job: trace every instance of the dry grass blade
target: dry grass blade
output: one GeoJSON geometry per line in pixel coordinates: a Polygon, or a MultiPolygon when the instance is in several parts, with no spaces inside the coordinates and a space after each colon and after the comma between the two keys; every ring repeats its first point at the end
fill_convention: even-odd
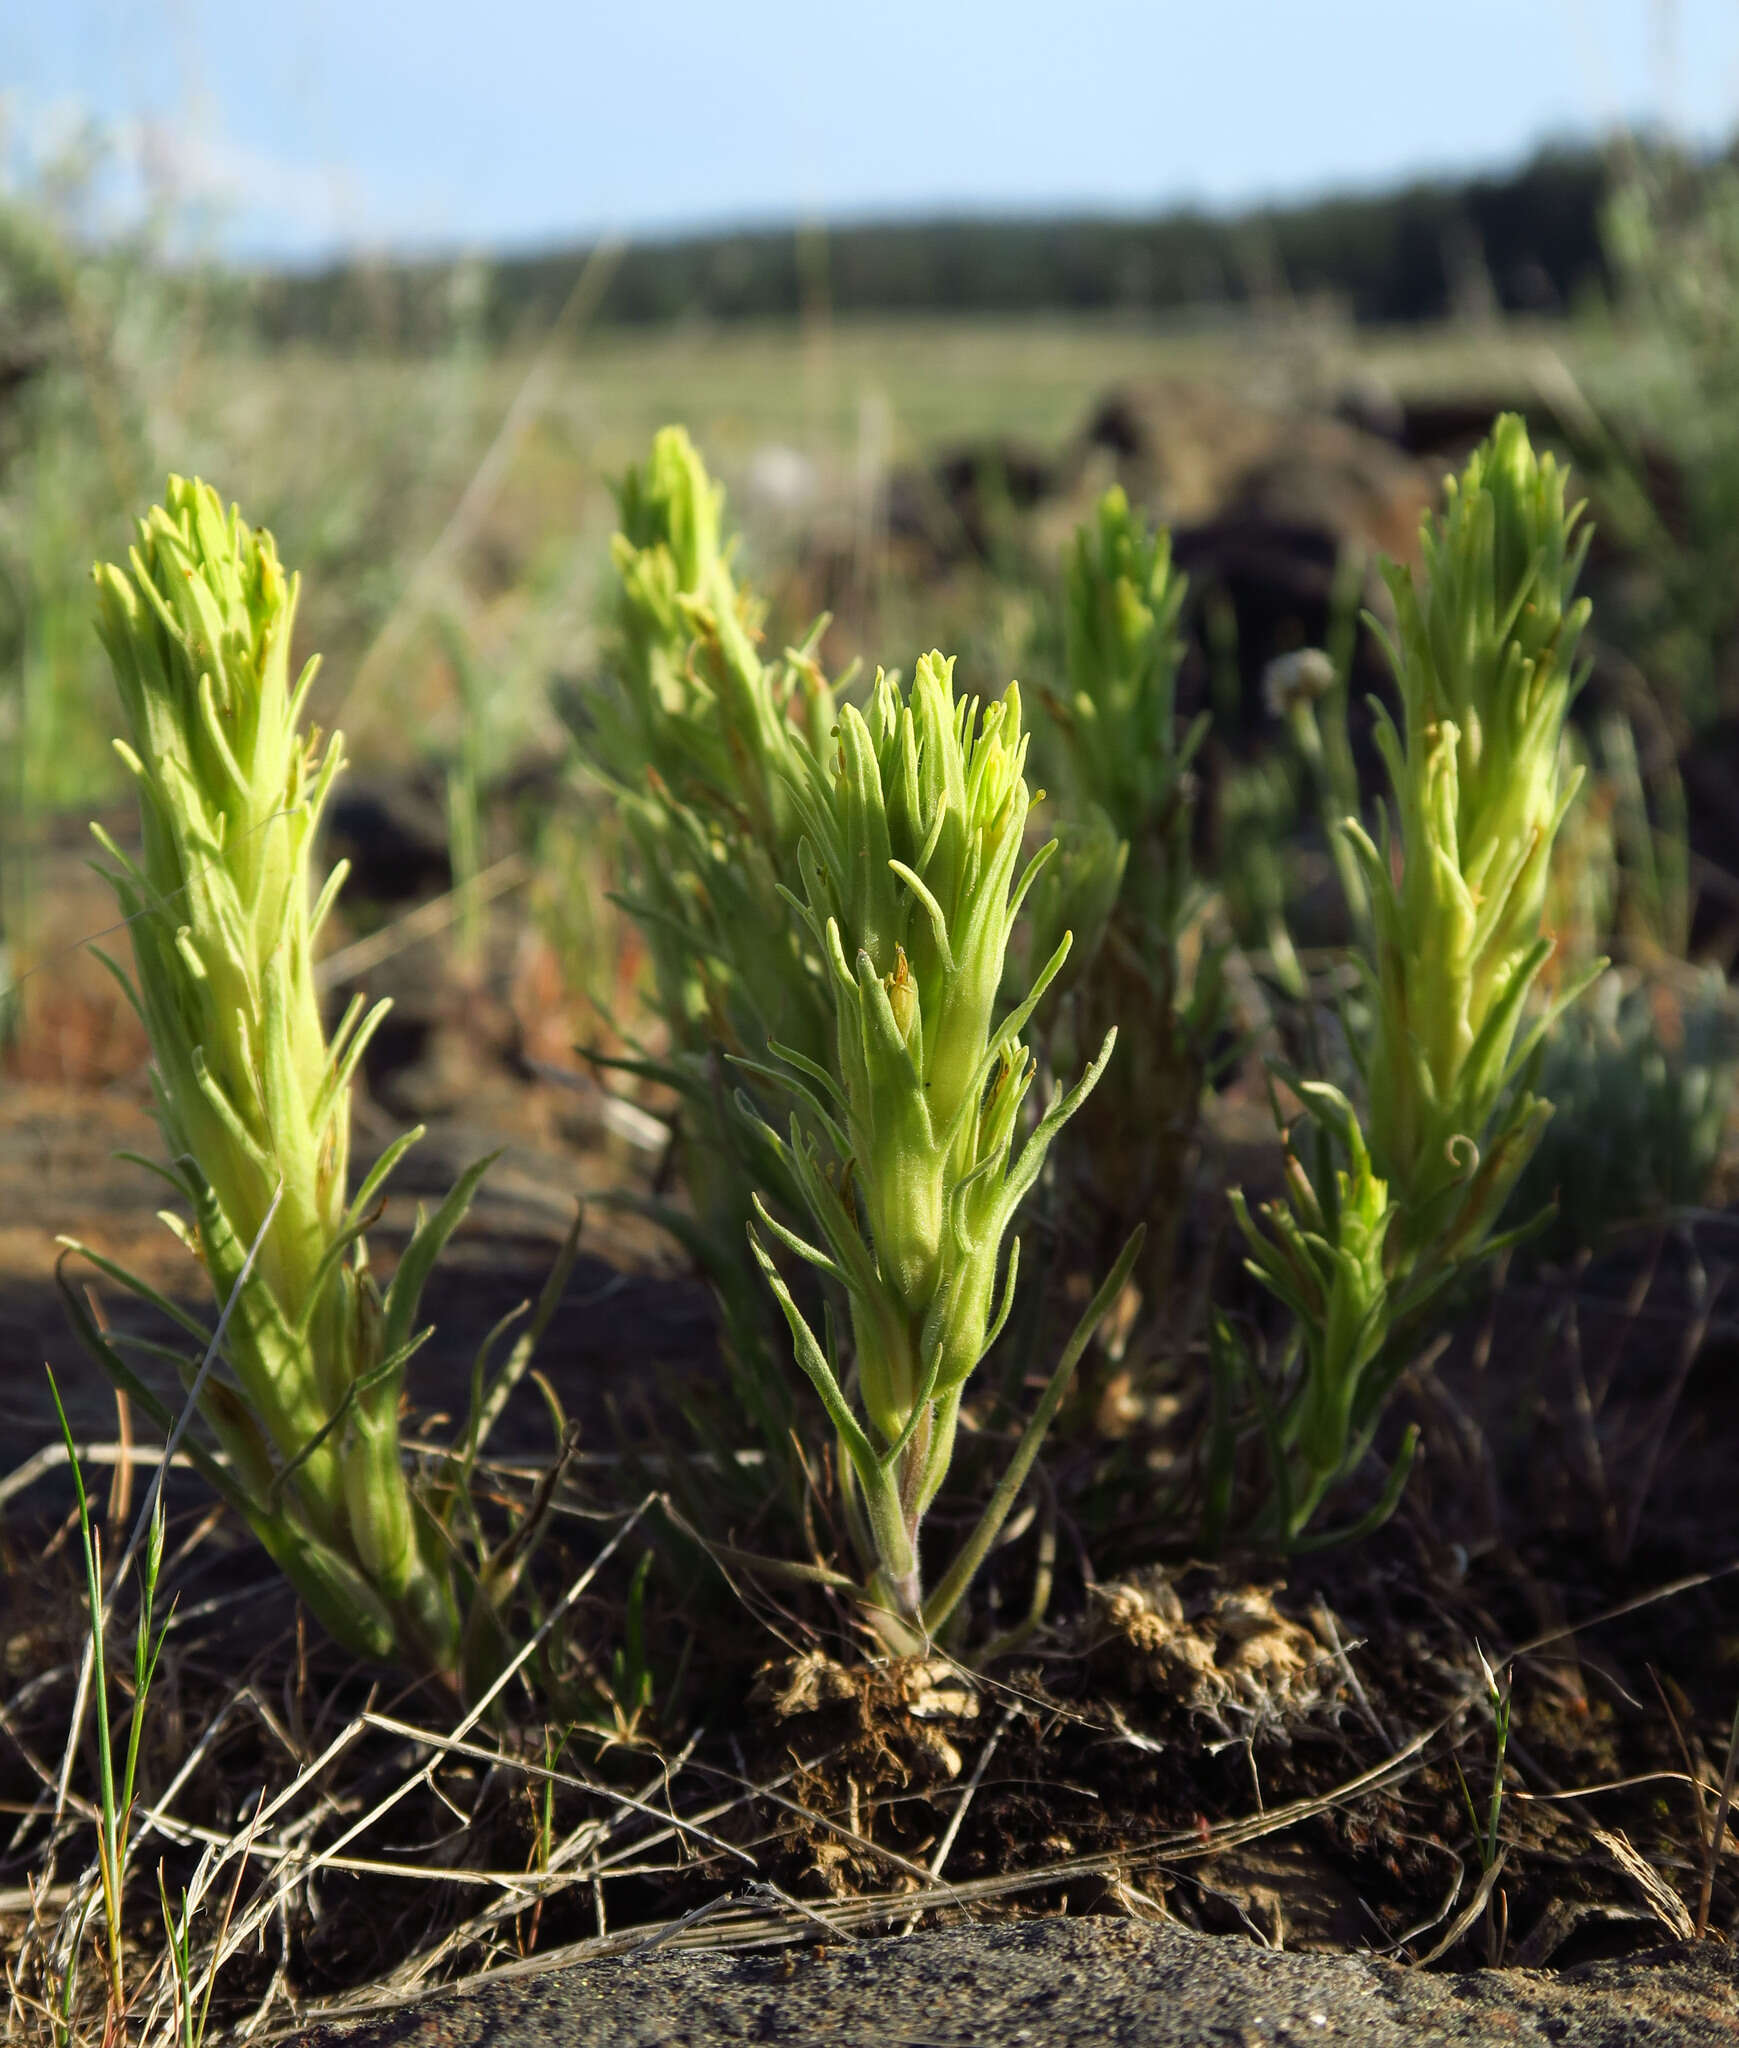
{"type": "Polygon", "coordinates": [[[1506,1799],[1537,1804],[1568,1803],[1600,1794],[1634,1789],[1647,1785],[1685,1785],[1695,1790],[1704,1789],[1701,1780],[1688,1773],[1669,1770],[1655,1770],[1630,1775],[1622,1778],[1595,1782],[1564,1791],[1534,1791],[1519,1787],[1506,1790],[1506,1799]]]}
{"type": "Polygon", "coordinates": [[[1416,1967],[1427,1967],[1449,1952],[1472,1929],[1486,1909],[1509,1855],[1509,1845],[1505,1844],[1482,1873],[1480,1882],[1473,1895],[1431,1950],[1417,1959],[1416,1967]]]}
{"type": "MultiPolygon", "coordinates": [[[[387,1981],[394,1991],[412,1995],[432,1978],[451,1957],[469,1950],[485,1949],[500,1923],[518,1916],[524,1903],[516,1897],[495,1900],[447,1933],[436,1945],[408,1961],[387,1981]]],[[[570,1885],[590,1884],[601,1915],[602,1877],[594,1863],[574,1869],[624,1822],[624,1813],[619,1811],[602,1819],[587,1818],[552,1850],[539,1873],[538,1897],[547,1897],[570,1885]]],[[[646,1803],[661,1783],[668,1788],[685,1771],[700,1736],[697,1732],[674,1758],[668,1759],[631,1804],[630,1811],[648,1811],[646,1803]]]]}
{"type": "Polygon", "coordinates": [[[1407,1948],[1414,1942],[1443,1924],[1454,1911],[1466,1879],[1466,1864],[1456,1856],[1451,1881],[1436,1911],[1398,1935],[1389,1938],[1370,1952],[1377,1955],[1394,1955],[1407,1948]]]}
{"type": "Polygon", "coordinates": [[[672,1828],[754,1868],[753,1859],[735,1845],[680,1817],[592,1779],[556,1770],[476,1744],[457,1739],[440,1737],[390,1717],[371,1714],[362,1717],[366,1725],[414,1740],[444,1753],[483,1761],[535,1781],[585,1791],[672,1828]]]}
{"type": "Polygon", "coordinates": [[[1017,1717],[1018,1707],[1007,1706],[999,1723],[984,1743],[971,1776],[963,1790],[929,1866],[929,1875],[932,1881],[939,1880],[950,1852],[957,1838],[966,1813],[982,1782],[989,1764],[1004,1735],[1017,1717]]]}
{"type": "MultiPolygon", "coordinates": [[[[939,1881],[968,1811],[983,1781],[989,1765],[1003,1737],[1019,1715],[1020,1708],[1015,1702],[1005,1706],[1001,1719],[982,1745],[976,1764],[956,1803],[929,1865],[929,1876],[932,1882],[939,1881]]],[[[905,1922],[902,1932],[910,1932],[917,1922],[916,1915],[905,1922]]]]}
{"type": "MultiPolygon", "coordinates": [[[[231,1319],[249,1279],[282,1200],[283,1186],[280,1180],[226,1299],[201,1362],[193,1377],[184,1404],[164,1446],[146,1499],[127,1543],[110,1576],[110,1588],[120,1587],[143,1539],[162,1492],[164,1478],[195,1415],[200,1394],[220,1355],[231,1319]]],[[[57,1789],[57,1823],[64,1810],[87,1705],[94,1664],[96,1634],[106,1625],[103,1612],[91,1616],[92,1637],[84,1653],[57,1789]]]]}
{"type": "Polygon", "coordinates": [[[1699,1940],[1707,1931],[1711,1903],[1714,1872],[1718,1864],[1730,1816],[1736,1777],[1739,1772],[1739,1704],[1736,1705],[1729,1736],[1728,1751],[1704,1869],[1694,1930],[1699,1940]]]}
{"type": "Polygon", "coordinates": [[[1720,1297],[1730,1276],[1727,1266],[1717,1265],[1711,1280],[1699,1262],[1692,1268],[1694,1312],[1683,1334],[1674,1371],[1661,1396],[1640,1461],[1623,1528],[1621,1555],[1628,1555],[1634,1547],[1668,1433],[1692,1371],[1702,1351],[1720,1297]]]}
{"type": "MultiPolygon", "coordinates": [[[[86,1467],[118,1467],[124,1464],[149,1467],[168,1462],[187,1470],[196,1469],[185,1455],[166,1461],[162,1450],[152,1445],[126,1444],[110,1442],[76,1444],[77,1459],[86,1467]]],[[[0,1509],[51,1473],[68,1467],[71,1456],[64,1443],[55,1442],[34,1451],[0,1481],[0,1509]]]]}
{"type": "Polygon", "coordinates": [[[1697,1929],[1691,1914],[1680,1897],[1621,1831],[1590,1826],[1589,1832],[1631,1881],[1652,1913],[1675,1939],[1688,1942],[1696,1938],[1697,1929]]]}
{"type": "Polygon", "coordinates": [[[441,934],[469,909],[489,902],[527,881],[531,872],[523,856],[510,854],[464,883],[424,903],[378,930],[324,957],[314,969],[315,984],[324,990],[356,980],[412,946],[441,934]]]}
{"type": "MultiPolygon", "coordinates": [[[[420,1787],[429,1784],[442,1758],[441,1738],[419,1730],[415,1738],[431,1747],[431,1758],[340,1833],[333,1842],[310,1854],[284,1859],[292,1866],[248,1909],[215,1959],[214,1967],[254,1936],[288,1901],[291,1891],[320,1869],[341,1867],[344,1850],[420,1787]]],[[[654,1493],[643,1500],[584,1571],[579,1574],[481,1697],[446,1737],[446,1742],[460,1741],[475,1727],[582,1595],[659,1498],[654,1493]]],[[[376,1868],[386,1874],[413,1875],[395,1863],[365,1864],[355,1858],[348,1867],[376,1868]]],[[[496,1873],[477,1873],[476,1882],[495,1884],[496,1873]]],[[[509,1873],[515,1886],[522,1882],[524,1872],[509,1873]]],[[[454,1874],[444,1869],[430,1874],[446,1879],[454,1874]]],[[[255,1843],[252,1853],[264,1853],[264,1845],[255,1843]]]]}

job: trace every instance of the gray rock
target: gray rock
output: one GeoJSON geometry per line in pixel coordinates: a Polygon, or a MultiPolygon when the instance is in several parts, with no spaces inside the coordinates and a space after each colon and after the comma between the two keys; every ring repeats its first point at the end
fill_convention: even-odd
{"type": "Polygon", "coordinates": [[[907,1938],[729,1953],[655,1951],[495,1980],[350,2027],[321,2027],[302,2037],[303,2048],[716,2048],[743,2042],[818,2044],[821,2048],[1283,2048],[1318,2042],[1374,2048],[1437,2048],[1437,2044],[1568,2044],[1568,2048],[1690,2048],[1739,2040],[1739,1970],[1730,1951],[1713,1943],[1564,1971],[1429,1974],[1366,1957],[1282,1953],[1133,1920],[1079,1917],[917,1934],[907,1938]]]}

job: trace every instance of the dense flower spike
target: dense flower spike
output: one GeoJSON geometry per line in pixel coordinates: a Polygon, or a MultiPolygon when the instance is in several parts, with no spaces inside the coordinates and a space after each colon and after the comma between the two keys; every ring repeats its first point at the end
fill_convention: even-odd
{"type": "MultiPolygon", "coordinates": [[[[1447,490],[1447,509],[1422,530],[1422,576],[1387,567],[1399,629],[1388,647],[1401,702],[1400,726],[1378,705],[1378,737],[1393,787],[1395,815],[1374,840],[1355,819],[1345,823],[1371,909],[1372,949],[1361,961],[1371,1021],[1354,1045],[1369,1101],[1365,1123],[1336,1089],[1294,1081],[1306,1113],[1285,1202],[1268,1204],[1259,1223],[1237,1204],[1256,1275],[1292,1309],[1296,1329],[1286,1398],[1268,1402],[1274,1485],[1261,1528],[1284,1543],[1298,1540],[1330,1489],[1362,1460],[1428,1300],[1495,1249],[1492,1231],[1552,1109],[1528,1088],[1528,1065],[1547,1028],[1601,967],[1528,1007],[1554,941],[1541,929],[1551,851],[1580,777],[1565,764],[1564,720],[1580,681],[1573,659],[1589,606],[1572,595],[1589,537],[1554,459],[1535,455],[1521,419],[1505,415],[1447,490]]],[[[1228,1328],[1215,1353],[1236,1378],[1252,1369],[1228,1328]]],[[[1393,1469],[1385,1503],[1398,1496],[1411,1445],[1393,1469]]]]}
{"type": "MultiPolygon", "coordinates": [[[[1014,920],[1050,849],[1021,869],[1029,803],[1019,690],[987,708],[954,697],[951,664],[934,654],[919,664],[909,692],[882,675],[864,706],[843,705],[813,659],[820,632],[770,664],[757,651],[761,607],[731,576],[718,492],[682,431],[667,428],[621,488],[609,678],[574,710],[585,756],[616,790],[636,846],[633,909],[649,942],[669,1051],[656,1070],[684,1095],[684,1173],[695,1213],[669,1219],[702,1258],[721,1301],[734,1387],[801,1510],[802,1460],[793,1457],[788,1365],[764,1341],[765,1294],[743,1298],[740,1259],[752,1190],[762,1222],[754,1247],[839,1436],[857,1538],[886,1633],[909,1644],[952,1612],[1014,1498],[1000,1490],[946,1579],[926,1598],[917,1562],[917,1528],[949,1466],[963,1387],[1008,1315],[1016,1275],[1009,1226],[1058,1126],[1084,1096],[1104,1061],[1020,1139],[1034,1069],[1019,1034],[1069,948],[1062,937],[1027,1001],[998,1016],[1014,920]],[[765,1247],[767,1235],[816,1266],[849,1304],[850,1359],[841,1361],[810,1329],[765,1247]],[[729,1062],[744,1085],[734,1097],[718,1083],[729,1062]]],[[[1017,1490],[1093,1324],[1088,1322],[1004,1482],[1017,1490]]]]}
{"type": "Polygon", "coordinates": [[[1565,508],[1566,476],[1550,455],[1536,458],[1520,418],[1505,415],[1448,491],[1446,514],[1424,527],[1422,588],[1398,566],[1386,572],[1399,623],[1390,655],[1402,701],[1402,728],[1379,711],[1378,736],[1394,789],[1401,872],[1397,882],[1388,830],[1380,846],[1350,820],[1347,831],[1362,859],[1375,919],[1376,1026],[1369,1054],[1370,1142],[1378,1167],[1428,1226],[1436,1199],[1465,1177],[1458,1149],[1479,1144],[1517,1066],[1513,1054],[1528,994],[1553,945],[1541,928],[1551,849],[1581,776],[1566,767],[1560,740],[1578,681],[1573,658],[1589,605],[1571,598],[1589,538],[1578,508],[1565,508]]]}
{"type": "MultiPolygon", "coordinates": [[[[171,477],[165,502],[141,522],[128,566],[98,568],[99,629],[118,683],[130,736],[116,744],[138,791],[143,853],[136,863],[98,828],[132,940],[137,980],[128,986],[150,1037],[157,1116],[171,1160],[166,1175],[193,1215],[175,1226],[230,1310],[218,1371],[203,1383],[201,1410],[229,1460],[223,1486],[330,1632],[361,1653],[405,1655],[451,1675],[461,1659],[461,1610],[445,1540],[414,1499],[400,1460],[398,1410],[421,1284],[484,1171],[474,1167],[412,1241],[384,1295],[369,1274],[362,1232],[387,1174],[417,1133],[399,1139],[351,1201],[347,1188],[351,1076],[387,1006],[355,999],[329,1043],[322,1026],[313,972],[314,940],[344,878],[342,865],[312,902],[309,867],[321,808],[342,763],[342,742],[299,729],[315,663],[292,682],[289,661],[298,582],[282,572],[270,535],[253,531],[201,483],[171,477]]],[[[127,1372],[115,1351],[97,1346],[110,1370],[127,1372]]]]}
{"type": "Polygon", "coordinates": [[[1064,798],[1059,856],[1037,886],[1034,923],[1045,936],[1072,922],[1086,956],[1069,967],[1074,986],[1065,1022],[1084,1051],[1118,1021],[1129,1026],[1118,1059],[1086,1110],[1075,1149],[1077,1174],[1102,1225],[1142,1216],[1150,1226],[1144,1282],[1156,1294],[1167,1284],[1209,1049],[1224,1020],[1219,955],[1211,948],[1186,969],[1185,937],[1206,903],[1191,855],[1194,758],[1207,732],[1206,712],[1180,729],[1175,700],[1186,580],[1172,564],[1169,535],[1149,527],[1118,486],[1106,492],[1076,534],[1065,565],[1064,689],[1042,699],[1054,741],[1046,760],[1064,798]]]}
{"type": "Polygon", "coordinates": [[[823,745],[834,721],[833,693],[807,645],[766,663],[759,652],[762,606],[732,575],[722,496],[685,432],[672,426],[657,434],[645,464],[630,469],[617,490],[620,520],[603,676],[566,706],[585,763],[612,791],[630,843],[626,898],[650,953],[656,1007],[665,1033],[655,1072],[682,1097],[680,1165],[689,1206],[661,1212],[706,1269],[720,1303],[735,1402],[782,1474],[785,1502],[801,1517],[801,1468],[792,1455],[792,1419],[784,1331],[742,1253],[755,1187],[786,1208],[798,1201],[752,1122],[737,1114],[726,1059],[766,1063],[773,1042],[815,1061],[828,1058],[833,1029],[822,964],[779,891],[798,884],[793,783],[801,744],[823,745]]]}
{"type": "MultiPolygon", "coordinates": [[[[823,1395],[862,1500],[876,1596],[907,1634],[920,1638],[952,1613],[1014,1496],[1007,1481],[955,1567],[926,1598],[918,1557],[918,1527],[949,1466],[963,1387],[1009,1315],[1019,1255],[1008,1233],[1056,1132],[1091,1090],[1112,1051],[1112,1033],[1081,1080],[1051,1103],[1022,1143],[1020,1115],[1036,1069],[1019,1036],[1069,950],[1066,935],[1015,1008],[998,1015],[1007,951],[1023,899],[1054,849],[1048,845],[1021,865],[1029,798],[1018,688],[988,706],[954,696],[951,662],[934,653],[920,660],[909,692],[880,675],[864,713],[847,706],[826,756],[807,753],[794,793],[802,826],[802,896],[792,898],[830,971],[837,1051],[830,1067],[793,1059],[792,1075],[809,1108],[808,1130],[794,1116],[784,1154],[822,1241],[813,1245],[764,1214],[770,1232],[845,1290],[866,1431],[844,1395],[838,1362],[814,1334],[759,1243],[756,1248],[790,1322],[800,1361],[823,1395]]],[[[1017,1456],[1017,1488],[1087,1338],[1111,1297],[1101,1293],[1017,1456]]]]}

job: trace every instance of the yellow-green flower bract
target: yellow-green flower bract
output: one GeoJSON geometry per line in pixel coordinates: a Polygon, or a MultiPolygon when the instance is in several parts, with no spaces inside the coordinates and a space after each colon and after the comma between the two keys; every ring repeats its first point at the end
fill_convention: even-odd
{"type": "Polygon", "coordinates": [[[398,1407],[421,1282],[476,1186],[476,1168],[414,1239],[384,1297],[368,1273],[360,1235],[386,1174],[416,1133],[399,1140],[352,1202],[347,1191],[351,1075],[386,1007],[355,1000],[328,1043],[313,974],[313,941],[344,877],[341,865],[313,902],[309,868],[321,808],[342,763],[342,743],[299,730],[315,663],[292,682],[289,665],[298,583],[283,573],[270,535],[253,531],[204,484],[171,477],[164,503],[141,522],[128,565],[97,568],[98,622],[124,705],[130,737],[116,743],[138,793],[143,853],[135,863],[99,830],[132,940],[137,982],[129,986],[150,1037],[157,1116],[171,1156],[168,1176],[194,1212],[182,1234],[230,1311],[222,1353],[229,1377],[207,1379],[201,1405],[228,1458],[238,1504],[328,1629],[371,1655],[406,1651],[449,1673],[459,1657],[460,1615],[442,1538],[416,1506],[399,1459],[398,1407]]]}
{"type": "Polygon", "coordinates": [[[975,1531],[927,1602],[917,1559],[917,1528],[949,1465],[963,1383],[994,1340],[1014,1294],[1012,1219],[1056,1132],[1103,1064],[1018,1141],[1034,1068],[1019,1035],[1068,944],[1056,943],[1030,997],[998,1012],[1019,901],[1046,858],[1020,868],[1029,805],[1019,691],[988,707],[954,698],[951,665],[936,654],[921,662],[909,690],[884,674],[860,710],[822,676],[815,654],[825,622],[776,662],[757,651],[763,609],[732,577],[719,495],[686,434],[667,428],[621,487],[616,599],[605,681],[574,707],[585,756],[615,789],[638,855],[632,910],[646,935],[672,1049],[660,1071],[685,1097],[685,1175],[696,1216],[680,1225],[706,1261],[724,1310],[734,1387],[786,1472],[801,1474],[778,1361],[738,1283],[743,1224],[725,1229],[745,1189],[757,1190],[751,1245],[838,1437],[846,1499],[874,1610],[900,1618],[890,1637],[910,1643],[953,1611],[1003,1519],[1103,1303],[1096,1302],[975,1531]],[[850,1359],[815,1334],[767,1249],[767,1236],[816,1268],[847,1309],[850,1359]],[[745,1082],[734,1108],[717,1081],[728,1060],[745,1082]]]}
{"type": "MultiPolygon", "coordinates": [[[[1254,1519],[1265,1535],[1296,1542],[1328,1492],[1364,1458],[1387,1397],[1417,1343],[1422,1309],[1491,1251],[1499,1218],[1552,1110],[1527,1087],[1523,1069],[1549,1023],[1586,985],[1586,976],[1528,1014],[1527,1003],[1554,943],[1541,928],[1552,847],[1580,778],[1566,763],[1565,718],[1580,681],[1573,658],[1589,607],[1572,597],[1588,538],[1557,463],[1534,453],[1521,420],[1505,415],[1447,490],[1446,510],[1423,525],[1421,574],[1387,566],[1398,626],[1388,648],[1401,702],[1400,724],[1378,705],[1377,732],[1396,807],[1375,841],[1355,819],[1345,821],[1371,908],[1371,952],[1359,959],[1369,998],[1369,1025],[1354,1043],[1369,1105],[1364,1124],[1339,1090],[1286,1075],[1302,1098],[1313,1171],[1292,1160],[1286,1200],[1267,1204],[1258,1223],[1234,1197],[1254,1272],[1294,1313],[1285,1398],[1267,1397],[1272,1496],[1254,1519]]],[[[1227,1323],[1216,1335],[1216,1359],[1249,1370],[1241,1343],[1227,1323]]],[[[1394,1505],[1413,1452],[1408,1437],[1378,1507],[1394,1505]]]]}
{"type": "Polygon", "coordinates": [[[1105,1252],[1136,1217],[1149,1225],[1143,1286],[1152,1294],[1167,1288],[1209,1047],[1219,1034],[1223,989],[1217,945],[1188,946],[1186,935],[1208,907],[1191,855],[1192,760],[1206,733],[1207,713],[1180,727],[1176,697],[1186,580],[1172,564],[1169,534],[1153,528],[1113,486],[1081,524],[1066,558],[1063,608],[1064,676],[1058,689],[1042,691],[1035,745],[1060,794],[1059,850],[1034,891],[1032,959],[1043,960],[1055,935],[1072,926],[1077,942],[1041,1023],[1054,1052],[1090,1053],[1113,1023],[1127,1026],[1117,1059],[1086,1109],[1073,1148],[1071,1195],[1081,1199],[1105,1252]]]}
{"type": "MultiPolygon", "coordinates": [[[[654,1002],[668,1037],[657,1072],[681,1096],[680,1169],[688,1204],[666,1218],[707,1271],[719,1302],[733,1403],[775,1463],[782,1502],[800,1525],[802,1468],[796,1457],[785,1333],[756,1274],[744,1270],[743,1247],[756,1188],[785,1212],[802,1208],[754,1122],[737,1113],[729,1059],[765,1068],[774,1042],[812,1061],[827,1061],[834,1033],[822,962],[779,892],[799,885],[792,783],[800,740],[820,748],[834,724],[833,695],[809,644],[764,662],[760,647],[763,605],[733,577],[722,497],[685,431],[660,430],[644,463],[631,467],[618,488],[620,524],[600,677],[565,705],[586,766],[609,787],[629,842],[623,901],[648,947],[654,1002]]],[[[738,1425],[728,1408],[703,1424],[712,1450],[738,1425]]]]}
{"type": "MultiPolygon", "coordinates": [[[[1110,489],[1076,534],[1066,565],[1065,656],[1068,691],[1054,709],[1067,734],[1067,767],[1076,800],[1099,807],[1126,838],[1138,832],[1163,843],[1139,848],[1139,859],[1156,865],[1144,888],[1186,892],[1190,883],[1187,858],[1180,863],[1166,841],[1176,808],[1177,786],[1207,728],[1200,717],[1181,741],[1176,729],[1176,671],[1184,649],[1177,628],[1187,585],[1172,565],[1169,532],[1150,530],[1119,487],[1110,489]]],[[[1144,916],[1160,917],[1158,903],[1143,904],[1144,916]]]]}
{"type": "Polygon", "coordinates": [[[1509,1080],[1525,1000],[1552,947],[1540,927],[1552,845],[1581,777],[1563,763],[1563,723],[1579,682],[1573,659],[1589,606],[1571,598],[1589,537],[1578,508],[1566,509],[1566,476],[1550,455],[1536,457],[1521,419],[1504,415],[1458,479],[1448,480],[1446,512],[1424,524],[1420,581],[1394,565],[1386,572],[1399,624],[1390,652],[1402,701],[1402,725],[1379,710],[1378,739],[1393,783],[1400,867],[1353,822],[1347,828],[1362,862],[1374,906],[1377,1019],[1367,1072],[1372,1156],[1405,1203],[1424,1205],[1466,1173],[1465,1146],[1479,1144],[1509,1080]]]}
{"type": "Polygon", "coordinates": [[[1007,950],[1022,900],[1053,848],[1020,865],[1029,804],[1018,687],[988,706],[953,695],[951,661],[935,653],[920,659],[909,692],[882,674],[863,713],[847,705],[826,756],[806,753],[797,795],[803,896],[792,898],[830,969],[837,1042],[831,1069],[795,1062],[797,1083],[834,1159],[793,1119],[786,1156],[824,1241],[812,1246],[767,1218],[776,1235],[843,1285],[848,1300],[859,1386],[875,1442],[849,1417],[830,1362],[781,1287],[801,1361],[821,1388],[865,1497],[887,1592],[909,1617],[921,1613],[916,1530],[948,1467],[962,1387],[1009,1314],[1019,1244],[1002,1253],[1018,1204],[1035,1180],[1053,1135],[1090,1089],[1110,1052],[1110,1040],[1079,1085],[1052,1103],[1022,1146],[1016,1145],[1022,1106],[1035,1072],[1019,1035],[1069,947],[1065,936],[1019,1005],[997,1016],[1007,950]]]}

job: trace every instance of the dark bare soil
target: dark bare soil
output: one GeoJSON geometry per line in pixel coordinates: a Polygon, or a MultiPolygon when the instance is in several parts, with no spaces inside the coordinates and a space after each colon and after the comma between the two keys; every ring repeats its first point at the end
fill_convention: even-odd
{"type": "MultiPolygon", "coordinates": [[[[43,1363],[52,1365],[78,1435],[105,1438],[115,1432],[114,1396],[72,1335],[54,1276],[61,1235],[75,1236],[199,1313],[209,1313],[196,1268],[155,1215],[159,1184],[116,1152],[160,1149],[141,1083],[129,1079],[100,1090],[39,1083],[12,1084],[0,1096],[0,1300],[0,1339],[8,1365],[0,1392],[0,1429],[9,1448],[35,1445],[58,1436],[43,1363]]],[[[597,1127],[566,1138],[561,1125],[574,1114],[565,1089],[500,1080],[459,1115],[438,1116],[397,1175],[370,1248],[386,1269],[409,1234],[418,1203],[433,1207],[462,1168],[484,1152],[503,1150],[482,1195],[427,1291],[427,1310],[443,1337],[419,1364],[419,1407],[449,1415],[466,1400],[471,1360],[487,1332],[520,1301],[538,1296],[579,1200],[619,1187],[645,1168],[597,1127]]],[[[599,1396],[611,1373],[630,1379],[655,1367],[693,1371],[704,1364],[714,1344],[711,1300],[648,1226],[614,1208],[588,1201],[582,1256],[544,1342],[545,1363],[590,1435],[604,1425],[599,1396]]],[[[71,1284],[94,1287],[106,1315],[119,1327],[147,1330],[151,1314],[75,1256],[63,1268],[71,1284]]],[[[547,1424],[534,1443],[526,1432],[535,1404],[512,1404],[503,1419],[501,1448],[530,1454],[548,1448],[547,1424]]],[[[359,1120],[357,1163],[362,1170],[401,1123],[372,1111],[359,1120]]],[[[142,1369],[166,1396],[175,1389],[173,1372],[146,1362],[142,1369]]]]}

